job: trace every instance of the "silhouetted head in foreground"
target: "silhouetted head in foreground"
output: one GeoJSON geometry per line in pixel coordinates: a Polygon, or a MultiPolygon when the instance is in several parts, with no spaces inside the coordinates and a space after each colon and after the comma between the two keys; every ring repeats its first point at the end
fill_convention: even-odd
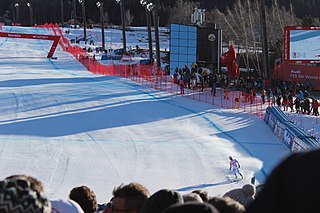
{"type": "Polygon", "coordinates": [[[272,213],[283,212],[297,213],[306,212],[319,212],[319,198],[320,186],[318,182],[320,177],[320,172],[319,168],[320,162],[320,149],[292,154],[278,165],[271,173],[261,191],[257,196],[255,200],[248,208],[247,213],[267,213],[274,212],[272,213]]]}

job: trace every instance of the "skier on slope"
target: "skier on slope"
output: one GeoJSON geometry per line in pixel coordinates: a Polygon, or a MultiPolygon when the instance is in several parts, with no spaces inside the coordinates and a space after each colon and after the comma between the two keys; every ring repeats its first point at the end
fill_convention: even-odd
{"type": "Polygon", "coordinates": [[[238,179],[237,173],[238,174],[242,177],[240,178],[243,179],[243,175],[241,174],[239,170],[240,166],[240,163],[235,159],[233,159],[230,155],[229,157],[230,162],[230,166],[229,170],[232,170],[235,175],[236,179],[238,179]]]}

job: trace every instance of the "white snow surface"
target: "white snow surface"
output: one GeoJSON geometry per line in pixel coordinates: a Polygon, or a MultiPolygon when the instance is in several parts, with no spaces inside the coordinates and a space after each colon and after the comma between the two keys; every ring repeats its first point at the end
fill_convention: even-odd
{"type": "MultiPolygon", "coordinates": [[[[51,199],[65,199],[73,187],[84,185],[89,186],[96,193],[99,204],[110,200],[113,188],[123,183],[138,182],[146,186],[151,194],[161,189],[174,189],[183,194],[196,189],[206,190],[210,195],[222,195],[226,192],[250,182],[252,177],[256,176],[256,184],[263,183],[272,170],[290,151],[262,120],[251,114],[219,108],[187,98],[148,88],[120,77],[95,75],[89,72],[69,54],[59,48],[54,55],[59,59],[53,60],[45,58],[52,42],[37,40],[0,38],[0,178],[15,174],[24,174],[34,176],[44,184],[46,194],[51,199]],[[239,160],[244,180],[236,184],[228,181],[229,155],[239,160]]],[[[34,28],[12,27],[6,30],[24,33],[49,33],[44,29],[34,28]]]]}

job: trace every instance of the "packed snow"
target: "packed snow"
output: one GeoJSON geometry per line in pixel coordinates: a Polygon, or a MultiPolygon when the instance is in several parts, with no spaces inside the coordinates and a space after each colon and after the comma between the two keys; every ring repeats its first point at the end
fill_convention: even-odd
{"type": "MultiPolygon", "coordinates": [[[[291,152],[265,123],[262,119],[248,113],[218,108],[214,106],[176,95],[148,88],[121,77],[96,75],[89,72],[71,55],[58,48],[55,54],[56,60],[45,58],[51,46],[51,41],[0,38],[0,178],[15,174],[24,174],[36,177],[44,184],[46,194],[51,199],[66,198],[73,187],[84,185],[89,186],[96,193],[99,204],[110,200],[113,188],[123,183],[138,182],[146,186],[152,194],[160,189],[174,189],[183,194],[196,189],[206,190],[210,195],[221,195],[230,190],[251,182],[252,176],[256,177],[256,185],[262,184],[275,166],[291,152]],[[230,154],[240,162],[244,179],[236,184],[229,181],[229,160],[230,154]]],[[[48,30],[37,28],[11,27],[3,27],[3,31],[11,32],[49,34],[48,30]]]]}

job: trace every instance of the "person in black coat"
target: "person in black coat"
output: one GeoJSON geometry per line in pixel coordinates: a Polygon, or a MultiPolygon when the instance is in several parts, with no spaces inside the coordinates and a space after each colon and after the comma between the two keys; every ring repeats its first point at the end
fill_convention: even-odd
{"type": "Polygon", "coordinates": [[[320,186],[319,182],[320,172],[319,168],[320,162],[320,149],[316,149],[316,150],[304,152],[297,152],[292,154],[284,160],[272,171],[270,176],[267,179],[265,184],[253,203],[247,209],[246,213],[278,213],[282,212],[299,213],[306,212],[311,213],[319,212],[319,200],[320,186]]]}

